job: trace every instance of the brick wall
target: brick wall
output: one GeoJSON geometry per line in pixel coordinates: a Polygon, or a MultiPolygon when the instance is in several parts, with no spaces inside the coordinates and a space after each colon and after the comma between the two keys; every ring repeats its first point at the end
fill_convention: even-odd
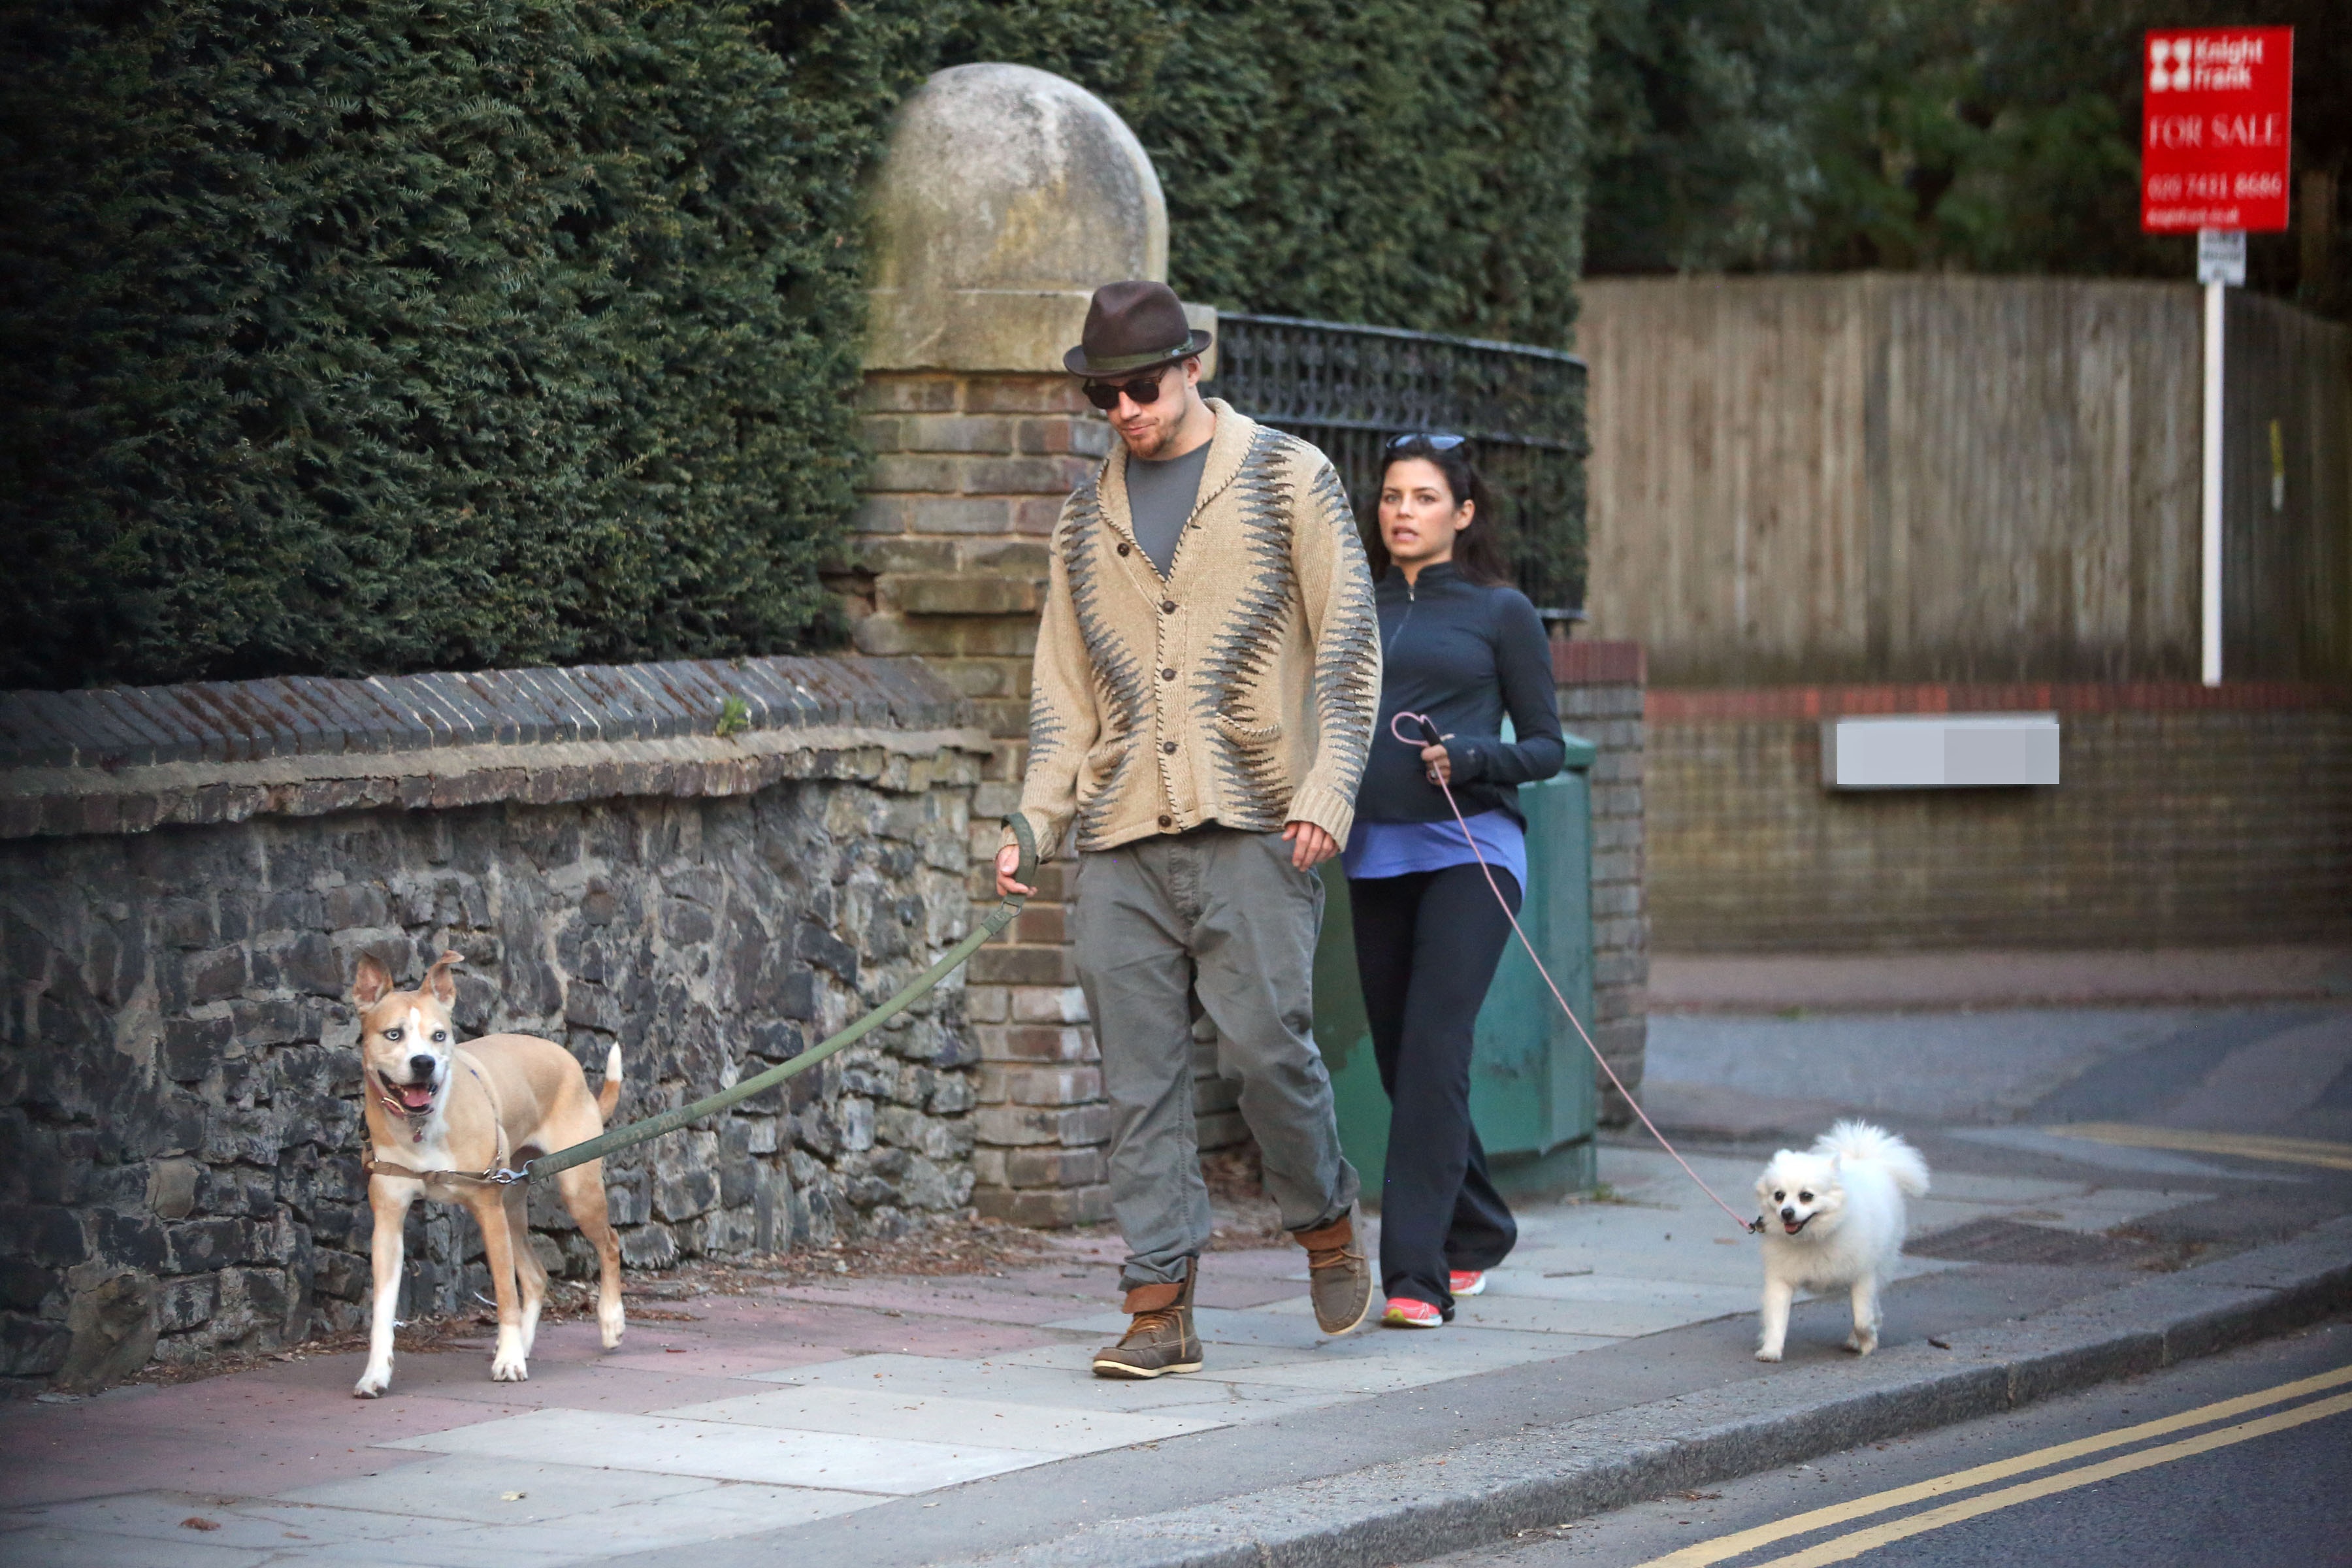
{"type": "Polygon", "coordinates": [[[2247,683],[2219,688],[2156,682],[2111,685],[1795,687],[1652,692],[1649,697],[1652,904],[1658,947],[1674,952],[1867,949],[1973,945],[2147,946],[2304,941],[2352,934],[2352,694],[2314,686],[2247,683]],[[2053,710],[2061,714],[2062,783],[2054,788],[1830,792],[1821,785],[1820,721],[1843,714],[2053,710]]]}
{"type": "MultiPolygon", "coordinates": [[[[1642,645],[1626,641],[1564,642],[1554,644],[1554,669],[1564,728],[1594,742],[1600,751],[1592,769],[1592,898],[1595,949],[1594,1041],[1627,1088],[1639,1093],[1645,1053],[1650,916],[1644,897],[1645,662],[1642,645]]],[[[1631,1121],[1631,1110],[1603,1079],[1600,1118],[1610,1126],[1631,1121]]]]}

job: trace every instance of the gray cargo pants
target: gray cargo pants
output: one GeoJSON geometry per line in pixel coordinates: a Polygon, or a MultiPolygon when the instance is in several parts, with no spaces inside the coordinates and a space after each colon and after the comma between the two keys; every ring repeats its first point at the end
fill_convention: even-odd
{"type": "Polygon", "coordinates": [[[1359,1194],[1358,1174],[1340,1152],[1328,1075],[1312,1037],[1312,966],[1323,901],[1322,879],[1292,867],[1291,846],[1279,836],[1210,827],[1080,856],[1074,955],[1099,1042],[1106,1092],[1114,1112],[1109,1161],[1113,1211],[1130,1252],[1121,1276],[1125,1287],[1181,1281],[1185,1259],[1207,1249],[1213,1215],[1198,1165],[1192,1091],[1192,998],[1196,997],[1220,1037],[1222,1069],[1241,1077],[1240,1109],[1263,1153],[1265,1184],[1289,1231],[1326,1226],[1348,1212],[1359,1194]]]}

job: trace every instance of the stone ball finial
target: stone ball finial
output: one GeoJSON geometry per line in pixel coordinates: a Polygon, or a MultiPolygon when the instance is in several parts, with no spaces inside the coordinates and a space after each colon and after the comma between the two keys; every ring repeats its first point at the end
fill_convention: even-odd
{"type": "Polygon", "coordinates": [[[869,201],[870,278],[869,370],[1060,371],[1062,352],[1077,342],[1092,289],[1121,278],[1165,280],[1168,251],[1167,211],[1158,176],[1138,138],[1106,103],[1073,82],[1031,67],[984,62],[936,72],[900,109],[869,201]]]}

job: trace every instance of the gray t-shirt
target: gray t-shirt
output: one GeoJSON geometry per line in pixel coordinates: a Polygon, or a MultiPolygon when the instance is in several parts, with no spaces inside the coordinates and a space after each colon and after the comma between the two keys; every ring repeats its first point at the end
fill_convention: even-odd
{"type": "Polygon", "coordinates": [[[1126,467],[1126,483],[1136,542],[1163,577],[1169,574],[1183,529],[1196,503],[1211,443],[1204,442],[1191,452],[1165,461],[1146,461],[1130,456],[1126,467]]]}

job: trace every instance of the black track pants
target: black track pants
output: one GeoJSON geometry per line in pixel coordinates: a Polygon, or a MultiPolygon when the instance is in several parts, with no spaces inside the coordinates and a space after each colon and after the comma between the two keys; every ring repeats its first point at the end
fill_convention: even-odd
{"type": "MultiPolygon", "coordinates": [[[[1349,882],[1358,963],[1381,1079],[1391,1102],[1391,1121],[1382,1190],[1381,1265],[1386,1293],[1451,1308],[1448,1271],[1491,1268],[1507,1256],[1516,1240],[1516,1222],[1489,1179],[1483,1150],[1470,1123],[1468,1101],[1474,1024],[1509,934],[1509,924],[1478,865],[1349,882]]],[[[1508,870],[1494,873],[1516,910],[1522,894],[1508,870]]]]}

